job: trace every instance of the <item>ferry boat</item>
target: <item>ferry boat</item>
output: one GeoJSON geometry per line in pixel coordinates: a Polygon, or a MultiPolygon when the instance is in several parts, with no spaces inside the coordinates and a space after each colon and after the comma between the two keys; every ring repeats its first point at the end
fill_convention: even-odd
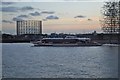
{"type": "Polygon", "coordinates": [[[91,39],[89,38],[80,38],[70,37],[66,37],[64,38],[44,38],[38,41],[33,42],[34,46],[47,46],[60,47],[73,47],[86,46],[99,46],[103,45],[96,42],[91,41],[91,39]]]}

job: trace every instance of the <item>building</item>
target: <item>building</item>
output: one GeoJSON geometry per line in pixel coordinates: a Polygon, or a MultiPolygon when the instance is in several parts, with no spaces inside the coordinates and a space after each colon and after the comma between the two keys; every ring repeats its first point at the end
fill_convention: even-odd
{"type": "Polygon", "coordinates": [[[42,34],[42,21],[36,20],[20,20],[22,21],[18,21],[16,22],[17,30],[17,35],[28,34],[42,34]]]}

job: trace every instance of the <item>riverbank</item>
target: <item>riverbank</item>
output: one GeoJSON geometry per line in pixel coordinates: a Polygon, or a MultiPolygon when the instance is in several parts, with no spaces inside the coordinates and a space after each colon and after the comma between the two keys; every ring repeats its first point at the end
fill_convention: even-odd
{"type": "Polygon", "coordinates": [[[1,36],[0,39],[1,43],[30,43],[31,41],[35,41],[39,40],[43,38],[65,38],[67,36],[76,36],[78,38],[90,38],[92,41],[97,42],[101,44],[110,44],[108,43],[116,44],[120,44],[120,34],[102,34],[104,33],[96,34],[53,34],[51,33],[50,35],[46,34],[38,35],[26,35],[28,34],[24,35],[16,35],[6,34],[2,34],[2,38],[1,36]]]}
{"type": "MultiPolygon", "coordinates": [[[[30,40],[2,40],[0,43],[29,43],[33,41],[30,40]]],[[[97,42],[101,44],[110,44],[110,43],[109,40],[94,40],[92,41],[97,42]]],[[[116,40],[112,40],[114,41],[111,41],[111,44],[118,44],[120,43],[116,40]]]]}

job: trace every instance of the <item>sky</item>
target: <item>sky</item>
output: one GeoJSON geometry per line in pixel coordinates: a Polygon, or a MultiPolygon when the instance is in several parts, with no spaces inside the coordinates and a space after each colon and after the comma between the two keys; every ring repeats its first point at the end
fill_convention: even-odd
{"type": "Polygon", "coordinates": [[[101,17],[101,11],[103,4],[104,3],[96,0],[95,0],[75,1],[71,1],[69,0],[65,1],[57,2],[57,0],[49,0],[45,2],[45,1],[38,2],[31,0],[26,0],[22,1],[22,0],[15,1],[9,0],[9,1],[4,0],[4,3],[3,1],[1,6],[0,4],[1,10],[0,8],[0,13],[2,20],[2,28],[1,28],[3,33],[4,33],[16,34],[16,21],[19,20],[42,20],[43,28],[43,33],[48,33],[46,34],[53,33],[90,33],[94,31],[101,32],[102,32],[101,29],[100,21],[101,17]],[[27,2],[24,2],[25,1],[27,2]]]}

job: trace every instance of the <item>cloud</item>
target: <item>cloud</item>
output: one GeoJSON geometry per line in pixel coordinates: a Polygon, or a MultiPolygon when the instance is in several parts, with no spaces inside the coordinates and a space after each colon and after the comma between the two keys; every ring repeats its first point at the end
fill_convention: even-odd
{"type": "Polygon", "coordinates": [[[2,5],[10,5],[16,3],[14,2],[2,2],[2,5]]]}
{"type": "Polygon", "coordinates": [[[6,23],[10,23],[10,24],[14,22],[7,20],[2,20],[2,22],[6,23]]]}
{"type": "Polygon", "coordinates": [[[24,18],[28,18],[30,16],[26,15],[19,15],[18,17],[24,18]]]}
{"type": "Polygon", "coordinates": [[[52,11],[43,11],[40,13],[45,14],[54,14],[56,12],[52,11]]]}
{"type": "Polygon", "coordinates": [[[31,10],[29,11],[34,10],[34,8],[30,6],[26,6],[19,9],[22,11],[28,11],[31,10]]]}
{"type": "Polygon", "coordinates": [[[92,19],[88,19],[88,21],[92,21],[92,19]]]}
{"type": "Polygon", "coordinates": [[[20,8],[14,7],[2,7],[0,11],[5,12],[18,12],[18,9],[20,8]]]}
{"type": "Polygon", "coordinates": [[[55,19],[59,19],[59,17],[52,15],[48,16],[45,18],[51,20],[55,19]]]}
{"type": "Polygon", "coordinates": [[[31,13],[29,14],[32,16],[39,16],[40,14],[40,13],[36,11],[37,12],[31,13]]]}
{"type": "Polygon", "coordinates": [[[28,15],[20,15],[18,16],[13,18],[12,20],[15,21],[20,21],[25,19],[29,17],[28,15]]]}
{"type": "Polygon", "coordinates": [[[8,7],[4,7],[0,8],[0,11],[5,12],[14,12],[25,11],[29,11],[34,10],[34,8],[29,6],[21,7],[22,8],[10,6],[8,7]]]}
{"type": "Polygon", "coordinates": [[[11,20],[15,21],[19,21],[24,20],[20,17],[15,17],[11,20]]]}
{"type": "Polygon", "coordinates": [[[77,16],[73,17],[75,18],[85,18],[87,16],[79,15],[77,16]]]}

